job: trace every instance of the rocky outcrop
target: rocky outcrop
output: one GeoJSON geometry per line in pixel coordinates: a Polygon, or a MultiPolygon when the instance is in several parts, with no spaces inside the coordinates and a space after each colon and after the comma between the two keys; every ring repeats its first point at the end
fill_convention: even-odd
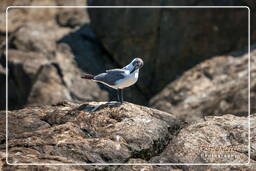
{"type": "MultiPolygon", "coordinates": [[[[9,76],[8,89],[9,109],[15,109],[20,108],[26,105],[49,104],[54,104],[62,100],[81,101],[104,101],[108,99],[108,93],[100,88],[98,84],[85,80],[81,80],[80,77],[83,73],[76,62],[77,60],[69,46],[65,45],[66,42],[58,42],[65,36],[79,27],[89,22],[89,19],[84,9],[66,8],[50,8],[34,9],[10,8],[8,11],[8,25],[9,41],[8,58],[9,76]]],[[[5,109],[5,95],[5,62],[6,56],[5,47],[5,43],[1,41],[0,48],[0,70],[0,77],[1,81],[0,94],[1,94],[0,109],[5,109]]],[[[1,3],[3,6],[18,5],[84,5],[85,1],[78,1],[70,3],[70,1],[63,2],[55,1],[38,1],[28,0],[20,4],[17,2],[9,2],[5,4],[1,3]]],[[[5,25],[1,25],[0,29],[0,33],[5,33],[5,25]]],[[[92,61],[85,61],[81,63],[89,63],[92,61]]],[[[89,50],[87,54],[91,52],[89,50]]]]}
{"type": "MultiPolygon", "coordinates": [[[[240,49],[248,46],[247,25],[248,10],[246,8],[242,9],[161,9],[157,8],[145,9],[133,9],[129,8],[121,9],[112,9],[108,8],[104,9],[89,9],[91,23],[93,30],[105,48],[119,65],[123,65],[135,57],[141,57],[145,62],[146,67],[141,70],[142,81],[138,83],[144,93],[150,97],[162,89],[166,84],[175,79],[185,71],[196,64],[213,56],[218,55],[240,49]]],[[[123,5],[153,5],[157,6],[166,5],[172,6],[179,5],[235,5],[244,4],[240,0],[238,4],[233,1],[226,1],[219,4],[213,0],[203,0],[186,2],[178,0],[170,1],[166,0],[162,1],[138,1],[134,2],[106,0],[108,1],[90,1],[90,5],[97,5],[101,6],[108,5],[112,5],[116,6],[123,5]]],[[[252,36],[256,33],[256,27],[252,24],[252,36]]],[[[255,35],[251,41],[256,40],[255,35]]]]}
{"type": "MultiPolygon", "coordinates": [[[[223,56],[215,57],[212,59],[207,60],[187,71],[178,79],[171,83],[157,95],[151,99],[150,106],[154,107],[161,110],[176,114],[181,118],[189,122],[197,119],[205,115],[209,115],[231,113],[240,116],[248,116],[248,80],[249,76],[248,69],[248,53],[243,53],[243,55],[239,54],[235,54],[227,56],[223,56]]],[[[251,51],[250,84],[251,104],[256,104],[256,97],[256,51],[255,49],[251,51]]],[[[251,112],[256,112],[255,105],[251,105],[251,112]]]]}
{"type": "Polygon", "coordinates": [[[74,58],[69,49],[69,47],[64,44],[60,44],[55,46],[57,50],[53,51],[52,54],[47,56],[45,53],[36,51],[25,52],[18,50],[9,50],[9,56],[8,61],[10,70],[9,77],[9,90],[10,108],[30,104],[53,104],[63,100],[83,101],[100,100],[105,100],[108,98],[106,92],[102,91],[96,83],[86,80],[81,80],[82,71],[77,67],[74,61],[74,58]]]}
{"type": "MultiPolygon", "coordinates": [[[[8,161],[11,163],[28,163],[32,162],[43,163],[135,163],[246,163],[248,160],[248,118],[236,116],[229,114],[222,116],[211,116],[205,117],[202,121],[188,125],[184,125],[171,114],[157,110],[128,103],[121,105],[115,102],[106,103],[92,102],[82,104],[66,102],[62,102],[53,106],[29,107],[20,110],[8,111],[8,146],[9,156],[8,161]]],[[[69,166],[65,169],[81,170],[86,169],[91,170],[95,169],[134,170],[143,169],[164,171],[167,170],[195,170],[206,169],[211,170],[218,169],[220,166],[145,166],[92,166],[88,167],[82,166],[69,166]]],[[[0,166],[2,170],[15,169],[21,168],[21,166],[10,166],[5,163],[5,116],[3,111],[0,114],[0,153],[1,161],[0,166]]],[[[255,155],[254,144],[255,137],[253,133],[251,137],[252,149],[251,147],[252,157],[251,161],[254,162],[255,155]]],[[[31,170],[43,167],[41,166],[23,166],[24,169],[31,170]]],[[[226,166],[222,168],[228,170],[230,169],[241,168],[241,166],[226,166]]],[[[51,170],[58,168],[57,166],[44,166],[51,170]]],[[[255,122],[256,113],[251,116],[251,122],[255,122]]],[[[251,124],[251,131],[255,130],[255,124],[251,124]]]]}
{"type": "MultiPolygon", "coordinates": [[[[62,103],[55,106],[33,107],[29,107],[16,111],[8,112],[9,144],[9,163],[46,162],[54,163],[54,161],[61,163],[99,163],[118,162],[123,163],[127,161],[131,158],[140,158],[145,160],[149,160],[153,156],[159,153],[164,149],[179,127],[179,123],[173,115],[153,109],[126,103],[120,106],[118,103],[100,103],[93,102],[80,105],[72,103],[62,103]]],[[[5,125],[4,115],[1,115],[1,125],[5,125]]],[[[3,151],[5,146],[2,144],[0,147],[3,151]]],[[[3,141],[4,141],[4,136],[1,136],[3,141]]]]}
{"type": "MultiPolygon", "coordinates": [[[[187,127],[182,129],[179,133],[169,144],[165,149],[163,153],[158,156],[151,159],[152,162],[170,163],[168,162],[175,163],[179,162],[184,163],[248,163],[248,133],[249,129],[248,125],[248,117],[239,117],[232,115],[225,115],[223,116],[211,116],[205,117],[205,121],[197,122],[199,123],[192,124],[187,127]]],[[[251,116],[254,120],[256,115],[251,116]]],[[[199,169],[201,167],[195,166],[199,169]]]]}

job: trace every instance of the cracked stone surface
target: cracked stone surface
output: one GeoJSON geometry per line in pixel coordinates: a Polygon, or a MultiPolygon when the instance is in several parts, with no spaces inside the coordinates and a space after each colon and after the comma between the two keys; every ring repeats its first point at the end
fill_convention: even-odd
{"type": "MultiPolygon", "coordinates": [[[[81,104],[68,102],[64,102],[54,105],[37,107],[33,106],[18,110],[8,111],[9,145],[8,143],[9,156],[8,161],[11,163],[17,163],[21,162],[28,163],[32,162],[45,163],[142,163],[209,163],[244,163],[248,161],[248,122],[247,117],[240,117],[229,114],[222,116],[209,116],[198,122],[186,125],[180,122],[174,115],[154,109],[128,103],[121,104],[114,102],[88,102],[81,104]]],[[[140,166],[70,166],[67,169],[78,170],[92,170],[96,169],[119,170],[140,170],[140,169],[165,171],[170,170],[207,170],[222,169],[226,170],[239,169],[253,170],[253,167],[229,166],[222,167],[218,166],[150,166],[142,165],[140,166]]],[[[21,166],[8,166],[5,162],[5,112],[0,112],[0,127],[1,131],[0,138],[0,153],[2,170],[15,169],[21,168],[21,166]]],[[[252,150],[251,148],[252,156],[251,162],[255,162],[255,136],[253,132],[251,136],[252,150]]],[[[31,170],[42,167],[23,166],[24,169],[31,170]]],[[[251,122],[254,123],[256,114],[251,114],[251,122]]],[[[49,170],[54,170],[57,166],[46,166],[49,170]]],[[[255,124],[251,124],[251,131],[255,132],[255,124]]]]}
{"type": "MultiPolygon", "coordinates": [[[[199,64],[187,71],[178,79],[172,82],[167,86],[163,90],[150,100],[150,106],[167,112],[173,113],[182,119],[188,122],[192,122],[208,115],[221,115],[230,113],[239,116],[248,116],[248,91],[250,91],[250,95],[251,104],[255,104],[256,102],[256,50],[254,44],[251,51],[250,70],[249,72],[248,61],[249,57],[247,52],[235,53],[228,55],[214,57],[199,64]],[[250,89],[248,87],[248,75],[250,71],[251,80],[250,89]]],[[[251,105],[251,112],[256,113],[256,105],[251,105]]]]}
{"type": "MultiPolygon", "coordinates": [[[[189,125],[181,130],[176,137],[172,139],[169,144],[162,153],[158,156],[151,158],[150,162],[173,163],[241,163],[246,163],[250,160],[251,162],[255,162],[255,150],[251,149],[253,151],[252,155],[254,158],[248,159],[248,141],[249,139],[248,134],[249,130],[248,117],[240,117],[229,114],[221,116],[211,116],[205,117],[205,120],[200,122],[189,125]]],[[[213,169],[218,167],[212,166],[192,166],[190,167],[186,166],[182,166],[182,169],[193,169],[197,170],[204,169],[213,169]]],[[[255,137],[254,133],[251,136],[251,142],[255,147],[255,137]]],[[[251,122],[254,122],[256,117],[256,113],[251,116],[251,122]]],[[[251,131],[255,131],[255,124],[251,124],[251,131]]],[[[232,167],[227,166],[221,168],[225,169],[231,169],[232,167]]],[[[243,169],[237,166],[232,168],[243,169]]]]}
{"type": "MultiPolygon", "coordinates": [[[[148,160],[153,156],[162,151],[179,127],[179,122],[172,114],[149,108],[128,103],[121,105],[115,102],[109,103],[101,103],[93,102],[81,104],[64,102],[54,106],[34,107],[29,107],[15,111],[8,112],[9,124],[9,156],[8,161],[11,163],[47,162],[52,163],[56,162],[69,163],[115,163],[119,162],[122,163],[126,162],[131,158],[140,158],[144,160],[148,160]]],[[[0,144],[1,151],[4,151],[5,144],[0,144]]],[[[0,137],[4,141],[4,132],[0,137]]],[[[2,124],[4,125],[4,119],[1,119],[2,124]]],[[[5,116],[2,113],[1,117],[5,116]]]]}

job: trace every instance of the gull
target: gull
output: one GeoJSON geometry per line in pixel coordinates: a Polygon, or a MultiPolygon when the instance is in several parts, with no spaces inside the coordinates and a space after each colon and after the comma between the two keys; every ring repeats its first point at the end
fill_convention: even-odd
{"type": "Polygon", "coordinates": [[[131,63],[124,67],[120,69],[115,69],[107,70],[105,71],[107,72],[96,75],[86,74],[80,78],[92,80],[106,85],[112,88],[117,90],[117,94],[118,100],[122,105],[123,101],[123,89],[130,86],[134,85],[137,81],[139,76],[139,71],[142,67],[144,64],[142,59],[140,58],[134,58],[131,63]]]}

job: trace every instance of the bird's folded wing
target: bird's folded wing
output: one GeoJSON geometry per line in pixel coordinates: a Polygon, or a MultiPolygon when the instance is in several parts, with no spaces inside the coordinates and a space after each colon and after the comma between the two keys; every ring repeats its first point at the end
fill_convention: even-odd
{"type": "Polygon", "coordinates": [[[105,83],[109,85],[116,85],[117,81],[124,79],[126,74],[125,75],[125,70],[119,69],[112,69],[114,70],[109,70],[105,71],[108,73],[103,73],[98,75],[94,77],[94,80],[100,81],[105,83]]]}

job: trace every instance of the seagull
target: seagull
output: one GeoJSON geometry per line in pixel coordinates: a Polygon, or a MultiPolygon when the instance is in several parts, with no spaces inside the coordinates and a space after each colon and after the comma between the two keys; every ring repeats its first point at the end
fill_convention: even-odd
{"type": "Polygon", "coordinates": [[[123,89],[130,86],[134,85],[137,81],[139,76],[139,72],[140,68],[144,65],[143,60],[140,58],[134,58],[131,63],[124,67],[120,69],[115,69],[107,70],[105,71],[107,72],[96,75],[86,74],[80,78],[92,80],[97,82],[102,83],[112,88],[117,90],[117,94],[118,100],[122,105],[123,101],[123,89]]]}

